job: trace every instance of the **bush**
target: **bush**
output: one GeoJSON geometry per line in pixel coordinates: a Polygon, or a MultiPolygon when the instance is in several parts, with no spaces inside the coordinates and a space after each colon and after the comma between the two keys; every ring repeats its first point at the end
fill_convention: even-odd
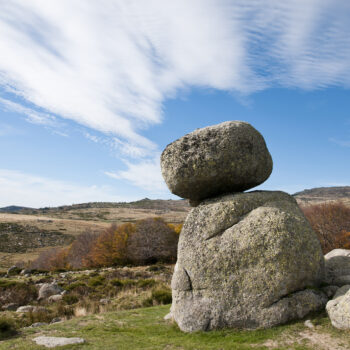
{"type": "Polygon", "coordinates": [[[161,290],[156,290],[152,292],[152,299],[156,301],[159,304],[170,304],[172,301],[172,295],[170,290],[166,289],[159,289],[161,290]]]}
{"type": "Polygon", "coordinates": [[[88,282],[88,286],[92,287],[96,287],[104,284],[105,282],[105,277],[103,276],[98,276],[91,278],[88,282]]]}
{"type": "Polygon", "coordinates": [[[127,244],[127,256],[134,264],[150,264],[158,262],[175,262],[177,253],[178,234],[171,228],[160,218],[152,218],[150,219],[141,220],[136,223],[136,230],[129,237],[127,244]]]}
{"type": "Polygon", "coordinates": [[[143,305],[144,307],[148,307],[156,305],[170,304],[172,302],[172,298],[171,291],[168,289],[163,288],[165,289],[157,289],[152,291],[151,297],[148,298],[143,301],[143,305]]]}
{"type": "Polygon", "coordinates": [[[0,304],[5,304],[14,303],[20,305],[24,305],[29,303],[32,301],[37,299],[38,294],[36,288],[32,285],[26,283],[14,281],[0,280],[0,304]]]}
{"type": "Polygon", "coordinates": [[[135,231],[135,225],[128,223],[117,226],[113,225],[104,231],[97,239],[95,243],[91,252],[90,259],[93,266],[105,266],[122,265],[127,262],[126,249],[128,237],[135,231]]]}
{"type": "Polygon", "coordinates": [[[97,239],[98,235],[89,231],[87,231],[77,236],[76,240],[72,243],[68,250],[67,258],[70,268],[82,268],[87,267],[92,265],[91,254],[92,250],[97,239]]]}
{"type": "Polygon", "coordinates": [[[341,202],[334,202],[332,203],[328,203],[303,207],[301,207],[306,217],[309,221],[312,227],[317,234],[321,243],[322,249],[325,254],[334,249],[339,248],[350,248],[350,207],[348,207],[341,202]]]}
{"type": "Polygon", "coordinates": [[[0,341],[15,336],[17,333],[15,325],[12,320],[7,319],[3,317],[1,317],[0,320],[0,341]]]}
{"type": "Polygon", "coordinates": [[[67,248],[54,248],[41,252],[39,256],[32,262],[30,267],[33,269],[57,271],[58,270],[63,270],[69,269],[69,265],[67,260],[68,250],[67,248]]]}
{"type": "Polygon", "coordinates": [[[71,305],[76,303],[80,300],[79,299],[76,295],[74,295],[67,294],[63,296],[63,300],[66,304],[71,305]]]}

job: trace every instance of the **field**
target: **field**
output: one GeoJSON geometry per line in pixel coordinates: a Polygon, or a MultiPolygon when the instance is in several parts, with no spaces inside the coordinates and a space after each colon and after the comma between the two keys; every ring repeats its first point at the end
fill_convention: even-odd
{"type": "Polygon", "coordinates": [[[345,350],[350,348],[350,334],[345,331],[341,331],[331,328],[329,321],[324,314],[316,315],[310,319],[316,328],[310,329],[305,327],[303,321],[267,330],[248,331],[232,330],[214,331],[206,333],[200,332],[192,334],[187,334],[180,331],[177,326],[168,321],[162,320],[169,311],[169,305],[138,309],[106,313],[75,318],[64,322],[36,328],[24,328],[16,338],[0,342],[0,349],[16,349],[20,350],[43,349],[42,345],[38,346],[33,342],[33,338],[44,335],[49,336],[80,337],[85,340],[85,344],[63,347],[70,349],[91,349],[96,350],[115,349],[126,350],[147,349],[151,350],[190,349],[198,349],[215,350],[219,349],[242,350],[252,349],[259,350],[265,349],[296,350],[345,350]]]}
{"type": "MultiPolygon", "coordinates": [[[[0,337],[1,335],[1,320],[13,320],[17,326],[17,334],[4,334],[0,343],[0,349],[16,349],[21,350],[44,349],[36,344],[32,339],[39,336],[49,336],[80,337],[85,340],[85,344],[63,347],[69,349],[92,349],[96,350],[113,349],[147,349],[172,350],[198,349],[215,350],[219,349],[256,350],[268,349],[293,350],[346,350],[350,348],[350,332],[333,329],[327,316],[324,312],[308,316],[314,328],[306,327],[303,320],[266,330],[245,331],[236,329],[188,334],[184,333],[171,321],[165,321],[164,316],[170,311],[170,282],[173,265],[153,265],[154,266],[108,268],[99,270],[69,271],[62,273],[40,273],[29,276],[15,276],[0,280],[0,286],[16,289],[16,283],[25,283],[29,289],[36,284],[56,280],[67,292],[63,300],[53,303],[36,301],[36,294],[29,305],[39,305],[46,308],[46,312],[19,314],[13,311],[2,312],[0,316],[0,337]],[[32,327],[27,327],[36,322],[50,322],[51,318],[61,316],[62,322],[32,327]],[[111,301],[107,304],[102,304],[101,297],[111,301]]],[[[22,295],[16,294],[16,299],[22,295]]]]}
{"type": "MultiPolygon", "coordinates": [[[[186,201],[152,201],[140,201],[133,205],[127,204],[120,204],[119,207],[112,204],[106,204],[101,207],[96,207],[97,204],[91,206],[89,204],[39,210],[25,210],[18,213],[0,213],[0,225],[18,225],[12,227],[14,236],[18,235],[18,231],[27,232],[27,236],[19,241],[17,251],[12,251],[15,249],[12,240],[8,242],[13,245],[10,250],[2,247],[0,242],[0,268],[4,269],[15,264],[20,261],[26,261],[35,259],[41,251],[48,249],[54,246],[61,246],[58,240],[49,240],[49,245],[44,242],[34,247],[32,243],[35,239],[35,231],[41,232],[46,236],[58,233],[73,237],[87,231],[99,233],[109,226],[113,223],[118,224],[128,222],[135,222],[139,220],[151,217],[162,217],[166,222],[176,224],[184,221],[189,209],[189,207],[186,201]]],[[[3,233],[0,226],[0,235],[3,233]]]]}

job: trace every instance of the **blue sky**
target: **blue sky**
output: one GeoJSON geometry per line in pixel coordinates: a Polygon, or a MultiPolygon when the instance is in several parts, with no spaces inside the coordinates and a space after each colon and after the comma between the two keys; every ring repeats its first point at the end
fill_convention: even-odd
{"type": "Polygon", "coordinates": [[[105,0],[97,2],[59,0],[32,0],[24,1],[11,0],[0,4],[0,169],[0,205],[51,206],[92,201],[129,201],[144,198],[174,198],[167,189],[160,175],[159,155],[167,144],[195,129],[229,120],[247,120],[263,134],[274,161],[274,169],[270,178],[258,188],[269,190],[284,190],[290,193],[313,187],[349,185],[350,117],[350,5],[347,1],[293,0],[282,2],[276,0],[251,2],[225,0],[177,1],[105,0]]]}

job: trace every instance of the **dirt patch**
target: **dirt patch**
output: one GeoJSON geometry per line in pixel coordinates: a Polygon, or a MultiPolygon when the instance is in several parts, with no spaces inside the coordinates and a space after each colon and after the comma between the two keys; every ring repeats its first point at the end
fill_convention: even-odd
{"type": "Polygon", "coordinates": [[[261,344],[253,344],[256,346],[265,346],[269,349],[276,349],[280,347],[286,347],[291,346],[297,344],[304,344],[310,346],[315,349],[320,350],[349,350],[349,346],[345,344],[341,339],[334,338],[330,334],[326,333],[315,332],[307,330],[300,332],[296,335],[291,335],[285,336],[279,340],[268,340],[261,344]]]}

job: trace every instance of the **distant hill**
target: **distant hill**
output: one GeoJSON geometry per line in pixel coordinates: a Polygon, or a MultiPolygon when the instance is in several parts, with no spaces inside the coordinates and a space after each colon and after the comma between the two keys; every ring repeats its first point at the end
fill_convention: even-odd
{"type": "Polygon", "coordinates": [[[0,212],[7,213],[16,213],[20,212],[24,210],[34,210],[36,209],[20,206],[9,206],[1,208],[0,207],[0,212]]]}
{"type": "Polygon", "coordinates": [[[306,189],[300,192],[293,194],[296,199],[300,205],[308,205],[317,204],[325,202],[336,201],[341,201],[350,206],[350,186],[340,186],[338,187],[322,187],[318,188],[306,189]]]}
{"type": "Polygon", "coordinates": [[[62,206],[56,207],[46,207],[38,209],[18,206],[11,206],[0,208],[0,212],[7,213],[18,213],[22,214],[33,215],[55,213],[62,213],[71,211],[75,210],[90,209],[104,209],[115,208],[138,209],[144,209],[146,210],[151,209],[156,210],[187,211],[189,207],[188,200],[163,200],[157,199],[153,200],[146,198],[140,200],[132,202],[93,202],[69,205],[62,206]]]}

